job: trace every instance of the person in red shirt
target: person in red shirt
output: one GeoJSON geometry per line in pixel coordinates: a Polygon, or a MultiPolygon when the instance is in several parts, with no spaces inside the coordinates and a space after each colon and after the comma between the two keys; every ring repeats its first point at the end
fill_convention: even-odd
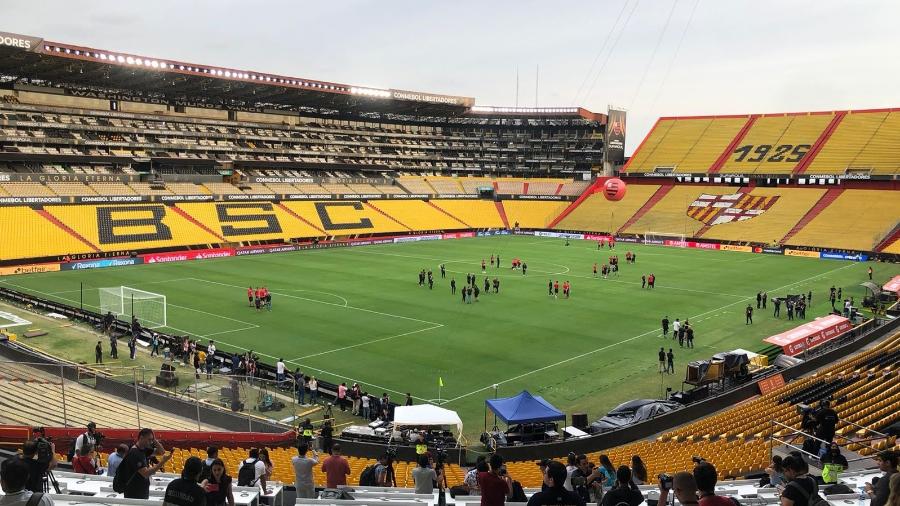
{"type": "Polygon", "coordinates": [[[554,289],[554,297],[555,299],[558,298],[559,290],[559,283],[557,279],[554,283],[553,287],[554,289]]]}
{"type": "Polygon", "coordinates": [[[88,475],[97,475],[97,468],[95,462],[96,455],[91,444],[85,443],[81,449],[78,456],[74,458],[72,464],[74,472],[76,473],[88,475]]]}
{"type": "Polygon", "coordinates": [[[326,475],[326,484],[327,488],[336,488],[340,485],[347,485],[347,477],[351,472],[350,467],[347,460],[341,456],[341,449],[340,444],[336,443],[332,446],[331,451],[332,455],[324,460],[321,468],[326,475]]]}
{"type": "Polygon", "coordinates": [[[259,286],[255,291],[255,306],[258,312],[260,310],[262,298],[262,290],[259,286]]]}
{"type": "Polygon", "coordinates": [[[648,278],[648,288],[654,288],[655,286],[655,275],[651,273],[648,278]]]}
{"type": "Polygon", "coordinates": [[[249,287],[248,286],[247,293],[249,305],[251,307],[253,307],[254,301],[254,291],[252,287],[253,286],[249,287]]]}
{"type": "Polygon", "coordinates": [[[570,289],[570,284],[568,280],[564,282],[563,289],[565,298],[569,299],[570,289]]]}
{"type": "Polygon", "coordinates": [[[500,455],[495,454],[490,457],[490,471],[477,473],[477,481],[481,490],[481,506],[502,506],[505,502],[506,496],[512,493],[512,481],[507,472],[500,455]]]}

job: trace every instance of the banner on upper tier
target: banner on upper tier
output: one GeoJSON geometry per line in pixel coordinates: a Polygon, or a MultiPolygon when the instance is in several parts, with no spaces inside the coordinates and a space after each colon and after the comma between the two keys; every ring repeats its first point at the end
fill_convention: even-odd
{"type": "Polygon", "coordinates": [[[136,257],[132,258],[123,258],[105,259],[77,262],[64,263],[60,265],[60,269],[65,271],[70,270],[77,270],[101,268],[124,266],[136,265],[144,263],[144,259],[141,257],[136,257]]]}
{"type": "Polygon", "coordinates": [[[808,258],[820,258],[820,253],[817,251],[800,250],[792,249],[785,249],[783,254],[787,256],[803,257],[808,258]]]}

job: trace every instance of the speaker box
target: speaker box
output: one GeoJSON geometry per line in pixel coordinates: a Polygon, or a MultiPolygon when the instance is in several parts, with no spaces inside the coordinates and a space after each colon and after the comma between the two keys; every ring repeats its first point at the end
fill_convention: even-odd
{"type": "Polygon", "coordinates": [[[178,377],[171,375],[165,374],[161,374],[156,377],[156,382],[157,386],[167,388],[173,387],[177,386],[179,381],[178,377]]]}
{"type": "Polygon", "coordinates": [[[586,413],[573,413],[571,416],[573,426],[581,430],[587,431],[588,427],[588,418],[586,413]]]}

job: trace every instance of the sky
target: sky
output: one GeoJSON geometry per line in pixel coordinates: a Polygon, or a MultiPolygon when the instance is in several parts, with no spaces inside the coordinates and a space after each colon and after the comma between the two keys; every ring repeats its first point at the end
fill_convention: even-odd
{"type": "Polygon", "coordinates": [[[475,97],[477,105],[520,106],[577,106],[604,113],[610,105],[628,110],[627,154],[631,154],[659,116],[810,111],[900,106],[899,1],[765,0],[673,0],[531,1],[527,0],[435,1],[349,0],[325,2],[289,1],[104,1],[6,1],[0,31],[37,36],[49,40],[147,56],[337,82],[475,97]]]}

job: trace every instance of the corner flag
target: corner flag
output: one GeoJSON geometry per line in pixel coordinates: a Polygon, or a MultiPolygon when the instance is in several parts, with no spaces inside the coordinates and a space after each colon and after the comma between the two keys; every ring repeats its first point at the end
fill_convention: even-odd
{"type": "Polygon", "coordinates": [[[442,379],[442,377],[439,377],[438,380],[438,385],[441,387],[445,386],[444,385],[442,379]]]}

